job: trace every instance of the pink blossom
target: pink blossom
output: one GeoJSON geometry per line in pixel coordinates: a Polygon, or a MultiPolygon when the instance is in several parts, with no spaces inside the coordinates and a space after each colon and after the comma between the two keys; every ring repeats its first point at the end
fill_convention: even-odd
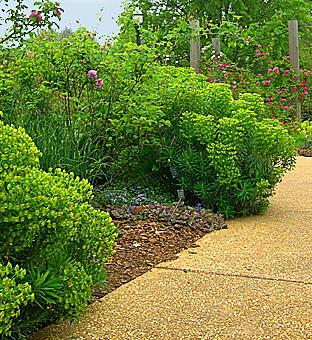
{"type": "Polygon", "coordinates": [[[274,69],[270,68],[268,70],[269,73],[273,72],[273,70],[274,69]]]}
{"type": "Polygon", "coordinates": [[[278,119],[274,116],[271,118],[274,120],[278,119]]]}
{"type": "Polygon", "coordinates": [[[272,60],[268,60],[268,63],[272,63],[273,61],[272,60]]]}
{"type": "Polygon", "coordinates": [[[284,98],[280,98],[280,101],[286,101],[286,99],[284,98]]]}
{"type": "Polygon", "coordinates": [[[289,74],[290,72],[289,68],[288,70],[287,68],[284,72],[285,74],[289,74]]]}
{"type": "Polygon", "coordinates": [[[269,86],[271,82],[270,80],[266,80],[264,83],[264,85],[269,86]]]}
{"type": "Polygon", "coordinates": [[[271,55],[269,53],[265,53],[265,56],[268,57],[271,55]]]}
{"type": "Polygon", "coordinates": [[[258,76],[261,77],[264,75],[260,73],[259,72],[258,76]]]}
{"type": "Polygon", "coordinates": [[[304,91],[308,91],[308,87],[304,87],[304,91]]]}
{"type": "Polygon", "coordinates": [[[304,91],[304,95],[308,95],[310,93],[308,91],[304,91]]]}
{"type": "Polygon", "coordinates": [[[256,53],[256,57],[259,57],[263,55],[262,53],[256,53]]]}
{"type": "Polygon", "coordinates": [[[233,84],[232,89],[237,89],[237,87],[238,86],[234,85],[233,84]]]}
{"type": "Polygon", "coordinates": [[[57,17],[61,17],[62,13],[60,9],[58,8],[56,8],[55,12],[54,12],[57,17]]]}
{"type": "Polygon", "coordinates": [[[89,79],[94,78],[98,77],[97,76],[97,71],[95,70],[89,70],[87,74],[87,76],[89,79]]]}
{"type": "Polygon", "coordinates": [[[224,75],[226,78],[230,76],[230,72],[227,71],[224,75]]]}
{"type": "Polygon", "coordinates": [[[260,44],[259,43],[258,48],[262,48],[262,45],[260,44]]]}
{"type": "Polygon", "coordinates": [[[259,85],[261,83],[258,81],[256,81],[256,84],[259,85]]]}
{"type": "Polygon", "coordinates": [[[274,67],[273,70],[273,72],[278,72],[279,68],[278,67],[274,67]]]}
{"type": "Polygon", "coordinates": [[[101,79],[97,79],[96,82],[96,86],[99,90],[103,85],[103,80],[101,79]]]}
{"type": "Polygon", "coordinates": [[[268,102],[272,102],[273,100],[272,96],[271,98],[270,96],[268,99],[268,102]]]}
{"type": "Polygon", "coordinates": [[[29,16],[30,19],[34,19],[38,21],[39,22],[41,22],[43,19],[42,15],[38,12],[36,11],[32,11],[30,15],[29,16]]]}

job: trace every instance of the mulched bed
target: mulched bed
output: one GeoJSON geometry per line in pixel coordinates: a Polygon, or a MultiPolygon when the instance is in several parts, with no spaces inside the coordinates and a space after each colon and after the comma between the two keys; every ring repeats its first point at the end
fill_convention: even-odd
{"type": "Polygon", "coordinates": [[[111,263],[107,265],[107,269],[109,277],[108,283],[106,287],[102,289],[98,289],[94,292],[95,298],[100,298],[124,284],[143,274],[158,264],[162,262],[176,259],[178,253],[187,248],[196,247],[195,242],[206,234],[215,230],[227,228],[223,218],[208,211],[183,206],[178,207],[155,205],[137,207],[133,209],[122,208],[118,209],[112,207],[107,209],[110,213],[115,223],[123,234],[117,241],[116,253],[112,256],[111,263]]]}
{"type": "Polygon", "coordinates": [[[311,157],[312,157],[312,149],[302,148],[298,149],[297,151],[300,156],[311,157]]]}

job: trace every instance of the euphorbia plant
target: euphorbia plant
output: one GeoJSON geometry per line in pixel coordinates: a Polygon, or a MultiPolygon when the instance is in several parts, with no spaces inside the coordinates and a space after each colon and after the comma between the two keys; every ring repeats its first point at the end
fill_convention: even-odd
{"type": "Polygon", "coordinates": [[[9,42],[13,44],[17,42],[21,42],[30,34],[38,28],[43,29],[50,29],[54,26],[58,26],[55,20],[60,20],[63,9],[60,7],[60,3],[49,0],[36,1],[30,5],[26,4],[24,0],[16,0],[12,1],[6,0],[0,0],[1,8],[2,11],[0,19],[1,23],[6,25],[8,28],[3,37],[0,38],[0,43],[9,42]]]}

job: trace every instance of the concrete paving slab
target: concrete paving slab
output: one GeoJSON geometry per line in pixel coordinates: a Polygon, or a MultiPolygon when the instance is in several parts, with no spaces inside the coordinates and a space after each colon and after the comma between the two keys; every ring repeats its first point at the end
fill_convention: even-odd
{"type": "Polygon", "coordinates": [[[50,340],[55,339],[158,339],[193,339],[287,339],[296,340],[311,339],[312,331],[311,307],[312,291],[312,285],[269,281],[245,278],[222,277],[200,273],[195,274],[181,271],[172,271],[155,269],[150,272],[121,287],[90,307],[88,314],[79,324],[73,325],[65,324],[61,326],[48,328],[42,335],[42,339],[50,340]]]}

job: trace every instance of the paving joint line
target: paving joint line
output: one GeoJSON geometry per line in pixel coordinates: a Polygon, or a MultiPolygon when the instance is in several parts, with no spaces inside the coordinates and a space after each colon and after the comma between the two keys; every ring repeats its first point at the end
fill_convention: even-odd
{"type": "Polygon", "coordinates": [[[238,277],[242,278],[255,279],[271,281],[285,282],[292,283],[298,283],[308,285],[312,285],[312,282],[308,281],[291,279],[277,278],[273,278],[254,275],[243,274],[227,273],[223,273],[204,270],[199,269],[181,268],[177,268],[162,266],[158,266],[154,269],[159,269],[177,271],[182,271],[185,273],[189,272],[192,273],[205,273],[211,275],[223,276],[228,277],[238,277]]]}

